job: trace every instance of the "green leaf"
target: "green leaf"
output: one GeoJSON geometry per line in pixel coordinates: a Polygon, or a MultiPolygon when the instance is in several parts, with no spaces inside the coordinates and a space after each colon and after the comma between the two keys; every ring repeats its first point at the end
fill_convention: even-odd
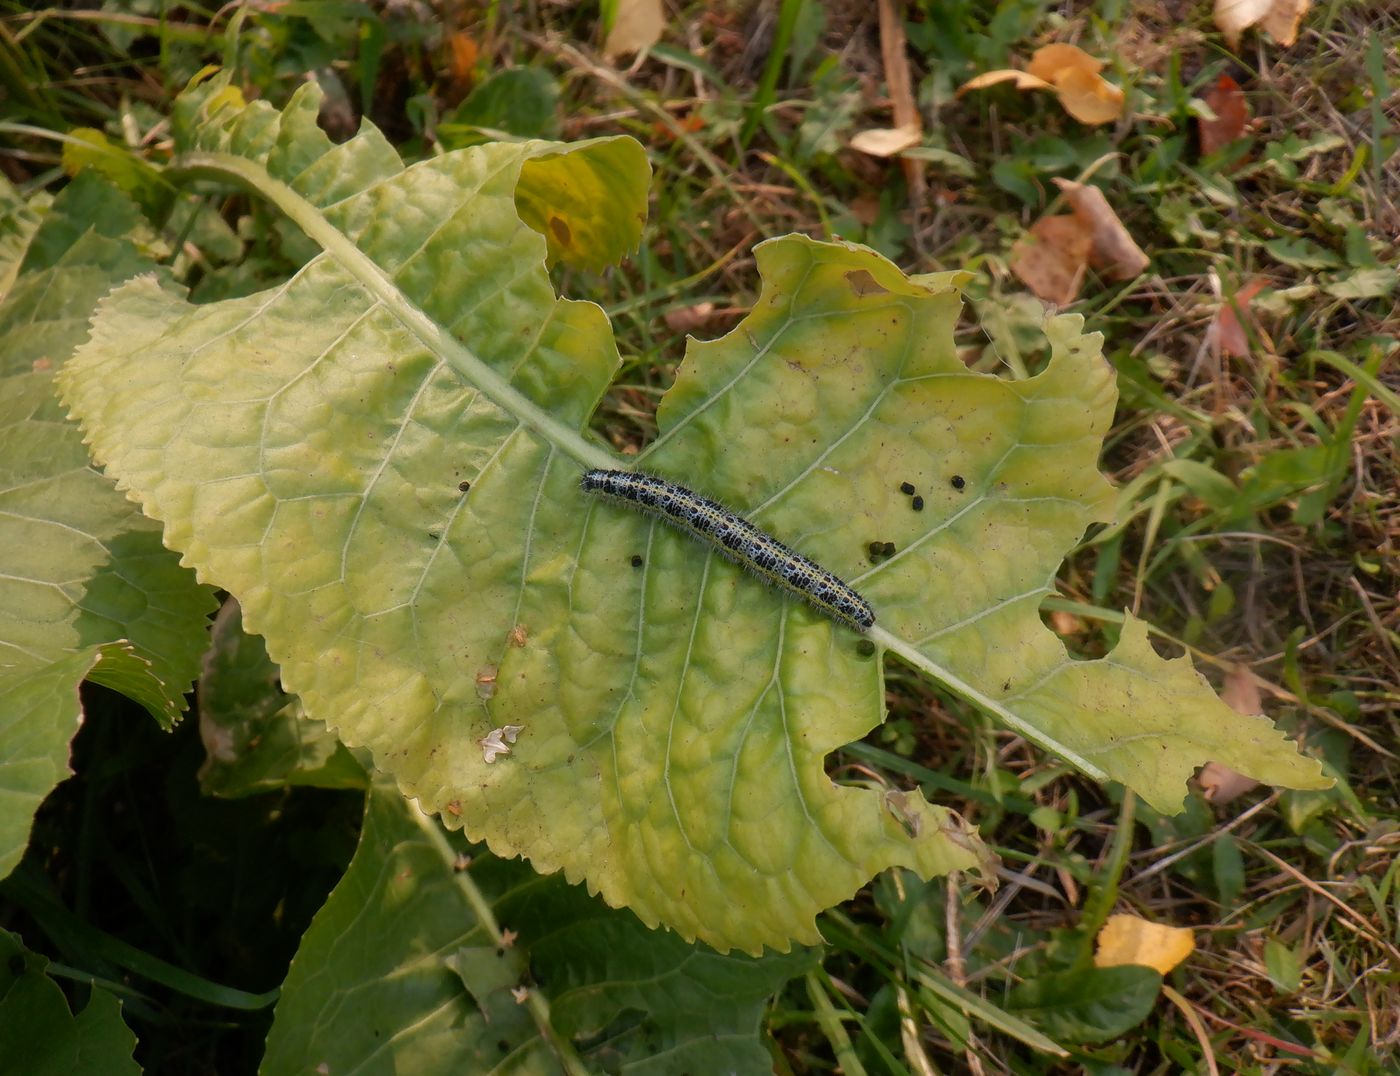
{"type": "MultiPolygon", "coordinates": [[[[862,737],[883,717],[883,670],[853,635],[665,527],[580,493],[581,470],[623,464],[584,430],[619,361],[606,321],[594,305],[556,299],[546,269],[554,255],[590,265],[630,250],[640,226],[647,166],[630,140],[477,146],[402,169],[372,131],[332,148],[313,127],[315,89],[304,88],[281,116],[214,83],[180,103],[181,168],[234,179],[272,200],[325,251],[283,286],[243,299],[192,306],[140,280],[105,299],[90,343],[65,371],[66,396],[101,459],[166,530],[166,541],[240,599],[249,629],[264,635],[286,685],[349,746],[366,746],[406,792],[504,855],[521,853],[686,936],[750,951],[818,940],[813,917],[891,865],[926,876],[980,866],[986,854],[974,831],[921,796],[833,785],[822,764],[834,749],[862,737]],[[482,741],[507,725],[521,730],[509,754],[483,750],[482,741]]],[[[1062,557],[1114,500],[1095,463],[1115,404],[1111,371],[1076,317],[1046,323],[1052,358],[1039,376],[1014,382],[969,372],[953,344],[963,273],[909,279],[875,253],[853,245],[788,237],[757,248],[764,289],[751,315],[727,338],[693,345],[658,413],[660,436],[634,463],[717,495],[860,587],[879,613],[871,639],[1096,777],[1124,779],[1155,805],[1180,805],[1189,772],[1211,757],[1260,779],[1319,787],[1321,772],[1264,719],[1240,717],[1222,705],[1185,660],[1161,661],[1132,617],[1107,660],[1074,662],[1038,616],[1062,557]],[[899,553],[871,566],[868,546],[893,541],[899,553]],[[922,490],[922,513],[897,489],[903,480],[922,490]]]]}
{"type": "Polygon", "coordinates": [[[1245,886],[1245,870],[1244,861],[1237,842],[1231,833],[1225,832],[1213,843],[1212,854],[1215,886],[1222,910],[1227,912],[1233,909],[1245,886]]]}
{"type": "Polygon", "coordinates": [[[1288,236],[1268,241],[1264,245],[1266,250],[1278,261],[1293,268],[1304,269],[1318,269],[1337,268],[1342,264],[1340,258],[1327,249],[1308,239],[1296,236],[1288,236]]]}
{"type": "Polygon", "coordinates": [[[137,202],[152,216],[162,216],[170,203],[172,192],[153,167],[126,147],[112,144],[103,132],[94,128],[80,127],[69,131],[64,141],[62,154],[64,170],[74,176],[86,169],[94,170],[137,202]]]}
{"type": "Polygon", "coordinates": [[[50,200],[47,194],[37,194],[27,203],[17,189],[4,177],[0,175],[0,296],[7,294],[20,269],[21,263],[35,233],[49,207],[50,200]]]}
{"type": "Polygon", "coordinates": [[[481,142],[485,138],[477,131],[502,132],[522,138],[552,138],[558,136],[558,115],[559,85],[547,71],[533,67],[503,69],[495,73],[475,88],[450,115],[446,116],[439,129],[450,148],[460,148],[481,142]]]}
{"type": "Polygon", "coordinates": [[[1219,511],[1226,511],[1239,503],[1240,491],[1229,478],[1205,464],[1189,459],[1173,459],[1161,464],[1161,470],[1179,481],[1208,506],[1219,511]]]}
{"type": "Polygon", "coordinates": [[[1265,966],[1269,978],[1279,992],[1283,994],[1291,994],[1297,992],[1301,984],[1302,972],[1302,963],[1297,953],[1290,947],[1275,939],[1270,938],[1266,941],[1264,950],[1265,966]]]}
{"type": "Polygon", "coordinates": [[[1134,965],[1122,965],[1108,968],[1090,967],[1073,971],[1042,975],[1013,991],[1007,1002],[1009,1011],[1031,1020],[1057,1040],[1080,1043],[1106,1042],[1121,1035],[1141,1023],[1151,1011],[1161,987],[1162,976],[1152,968],[1134,965]]]}
{"type": "Polygon", "coordinates": [[[1400,275],[1394,266],[1386,267],[1360,268],[1339,277],[1323,285],[1323,290],[1328,294],[1341,299],[1359,300],[1382,297],[1391,293],[1395,288],[1400,275]]]}
{"type": "Polygon", "coordinates": [[[262,638],[244,633],[239,605],[230,598],[214,621],[211,648],[205,657],[198,690],[200,733],[208,755],[198,774],[201,790],[207,795],[231,798],[255,794],[291,784],[327,788],[365,788],[367,781],[365,769],[322,723],[306,716],[299,699],[281,690],[277,666],[268,658],[262,638]]]}
{"type": "Polygon", "coordinates": [[[23,853],[34,808],[67,773],[67,747],[81,720],[77,688],[85,676],[129,695],[167,727],[178,718],[197,665],[211,596],[160,542],[160,531],[91,467],[78,427],[65,419],[53,391],[53,372],[86,336],[87,320],[98,298],[114,284],[151,268],[127,239],[107,237],[139,228],[132,203],[95,175],[82,175],[65,189],[29,240],[20,271],[0,310],[0,526],[0,547],[7,551],[0,588],[0,786],[7,794],[0,815],[0,876],[8,874],[23,853]]]}
{"type": "Polygon", "coordinates": [[[369,795],[360,845],[346,874],[303,937],[277,1005],[262,1072],[308,1072],[323,1064],[332,1072],[587,1072],[602,1067],[636,1073],[760,1071],[771,1065],[759,1027],[768,996],[816,962],[809,952],[754,959],[723,955],[644,928],[629,912],[612,910],[559,878],[541,879],[522,864],[485,855],[469,860],[437,825],[392,790],[381,785],[369,795]]]}
{"type": "Polygon", "coordinates": [[[46,975],[47,959],[26,950],[14,935],[0,930],[0,1072],[40,1076],[58,1076],[86,1072],[138,1076],[141,1070],[132,1057],[137,1039],[122,1019],[120,999],[105,989],[93,986],[86,1005],[75,1015],[70,1011],[62,989],[46,975]]]}

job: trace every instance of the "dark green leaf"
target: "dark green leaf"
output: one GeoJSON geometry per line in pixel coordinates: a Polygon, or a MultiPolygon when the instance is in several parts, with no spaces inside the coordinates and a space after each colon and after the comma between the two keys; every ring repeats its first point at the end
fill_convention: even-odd
{"type": "Polygon", "coordinates": [[[1090,967],[1080,970],[1042,976],[1013,991],[1006,1006],[1011,1012],[1031,1020],[1057,1040],[1081,1043],[1105,1042],[1138,1025],[1150,1012],[1160,990],[1161,976],[1154,969],[1133,965],[1107,968],[1090,967]]]}

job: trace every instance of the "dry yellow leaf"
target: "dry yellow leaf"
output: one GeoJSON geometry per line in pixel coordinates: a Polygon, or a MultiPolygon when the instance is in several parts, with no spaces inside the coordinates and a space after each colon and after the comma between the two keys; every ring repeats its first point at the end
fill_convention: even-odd
{"type": "Polygon", "coordinates": [[[1070,304],[1077,296],[1088,265],[1092,241],[1091,231],[1078,217],[1071,215],[1041,217],[1013,247],[1009,257],[1009,268],[1040,299],[1061,306],[1070,304]]]}
{"type": "Polygon", "coordinates": [[[983,73],[969,80],[957,90],[958,97],[970,90],[978,89],[1008,81],[1014,81],[1017,89],[1054,89],[1052,84],[1028,72],[1014,69],[1002,69],[983,73]]]}
{"type": "Polygon", "coordinates": [[[1077,68],[1072,68],[1065,71],[1055,82],[1061,103],[1067,112],[1082,123],[1090,125],[1099,125],[1112,122],[1123,114],[1124,94],[1121,88],[1108,82],[1096,73],[1077,68]]]}
{"type": "Polygon", "coordinates": [[[1093,238],[1088,262],[1108,280],[1130,280],[1140,274],[1148,265],[1150,260],[1127,231],[1099,188],[1057,178],[1053,181],[1063,191],[1075,214],[1086,226],[1093,238]]]}
{"type": "Polygon", "coordinates": [[[884,158],[894,156],[918,143],[921,137],[919,129],[915,127],[897,127],[895,128],[874,128],[861,131],[852,137],[849,144],[851,148],[872,156],[884,158]]]}
{"type": "Polygon", "coordinates": [[[1008,81],[1014,82],[1018,90],[1050,89],[1055,90],[1065,110],[1080,122],[1093,125],[1111,122],[1123,113],[1124,91],[1100,77],[1104,63],[1072,45],[1057,43],[1044,46],[1034,53],[1025,71],[1006,69],[988,72],[973,78],[959,87],[958,94],[1008,81]]]}
{"type": "Polygon", "coordinates": [[[1283,47],[1290,47],[1296,40],[1298,26],[1311,5],[1311,0],[1215,0],[1214,20],[1232,49],[1237,47],[1243,31],[1249,27],[1258,24],[1283,47]]]}
{"type": "Polygon", "coordinates": [[[1150,967],[1165,975],[1186,959],[1194,949],[1194,938],[1191,929],[1164,926],[1127,914],[1117,914],[1109,917],[1096,939],[1095,966],[1102,967],[1137,965],[1150,967]]]}
{"type": "Polygon", "coordinates": [[[1074,45],[1062,43],[1052,43],[1036,50],[1027,66],[1028,73],[1054,84],[1066,71],[1078,70],[1093,75],[1102,70],[1104,64],[1074,45]]]}
{"type": "Polygon", "coordinates": [[[610,63],[622,56],[637,53],[649,48],[659,40],[665,25],[664,13],[661,0],[619,0],[614,22],[603,48],[603,55],[610,63]]]}

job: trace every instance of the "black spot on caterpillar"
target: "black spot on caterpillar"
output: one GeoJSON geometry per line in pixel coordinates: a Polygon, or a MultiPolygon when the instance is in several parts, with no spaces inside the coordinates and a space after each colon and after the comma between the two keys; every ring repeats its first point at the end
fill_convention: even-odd
{"type": "Polygon", "coordinates": [[[677,484],[650,475],[621,471],[594,469],[583,474],[579,487],[585,492],[602,495],[656,515],[716,547],[719,552],[777,586],[799,595],[821,612],[862,632],[874,625],[875,617],[869,603],[844,581],[718,503],[677,484]]]}

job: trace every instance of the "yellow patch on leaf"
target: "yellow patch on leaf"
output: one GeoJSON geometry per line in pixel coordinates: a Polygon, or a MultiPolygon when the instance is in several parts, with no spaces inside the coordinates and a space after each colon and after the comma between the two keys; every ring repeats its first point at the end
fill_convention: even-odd
{"type": "Polygon", "coordinates": [[[1066,111],[1082,123],[1096,125],[1111,122],[1123,114],[1124,95],[1121,88],[1104,80],[1099,72],[1106,65],[1073,45],[1059,43],[1043,46],[1034,53],[1025,71],[1006,69],[983,73],[963,84],[957,92],[959,97],[967,91],[1010,81],[1020,90],[1050,89],[1055,91],[1066,111]]]}
{"type": "Polygon", "coordinates": [[[1094,963],[1099,967],[1134,965],[1150,967],[1165,975],[1186,959],[1194,949],[1194,937],[1191,929],[1163,926],[1126,913],[1111,915],[1097,936],[1094,963]]]}

